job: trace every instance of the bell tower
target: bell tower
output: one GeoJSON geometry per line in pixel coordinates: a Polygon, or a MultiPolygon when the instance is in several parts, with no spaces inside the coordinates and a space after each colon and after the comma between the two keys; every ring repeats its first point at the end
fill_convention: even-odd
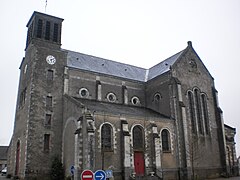
{"type": "Polygon", "coordinates": [[[8,172],[23,179],[31,179],[40,173],[47,174],[49,171],[49,164],[51,164],[51,157],[57,156],[61,157],[62,141],[62,134],[63,114],[62,110],[63,98],[63,70],[67,63],[67,52],[61,49],[61,32],[63,19],[34,11],[31,17],[27,24],[27,36],[25,52],[25,56],[20,65],[20,75],[18,91],[18,97],[16,107],[14,130],[11,142],[11,163],[8,167],[8,172]]]}
{"type": "Polygon", "coordinates": [[[31,44],[34,39],[35,39],[58,45],[60,48],[61,44],[61,31],[63,19],[49,15],[34,11],[34,12],[31,17],[27,24],[28,31],[27,34],[26,49],[28,48],[29,44],[31,44]]]}

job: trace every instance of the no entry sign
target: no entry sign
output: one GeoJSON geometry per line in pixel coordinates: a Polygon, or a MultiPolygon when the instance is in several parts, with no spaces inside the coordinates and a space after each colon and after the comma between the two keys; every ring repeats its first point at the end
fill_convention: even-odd
{"type": "Polygon", "coordinates": [[[81,179],[84,180],[93,180],[94,178],[93,172],[90,170],[84,170],[81,175],[81,179]]]}

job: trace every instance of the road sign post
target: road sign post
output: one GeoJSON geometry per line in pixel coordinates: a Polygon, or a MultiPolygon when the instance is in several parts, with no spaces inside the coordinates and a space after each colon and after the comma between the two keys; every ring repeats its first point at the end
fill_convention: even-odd
{"type": "Polygon", "coordinates": [[[93,180],[94,178],[93,172],[90,170],[84,170],[81,175],[81,180],[93,180]]]}

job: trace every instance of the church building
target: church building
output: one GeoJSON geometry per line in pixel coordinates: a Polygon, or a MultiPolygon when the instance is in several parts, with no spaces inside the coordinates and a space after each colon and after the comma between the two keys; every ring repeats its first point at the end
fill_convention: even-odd
{"type": "MultiPolygon", "coordinates": [[[[218,93],[214,85],[214,79],[189,41],[184,49],[152,67],[147,69],[61,48],[61,32],[63,19],[35,11],[27,24],[27,35],[25,55],[20,65],[20,75],[14,129],[8,153],[8,173],[21,179],[43,179],[49,175],[53,158],[58,157],[63,164],[66,177],[71,177],[74,173],[74,179],[80,179],[83,170],[112,170],[114,180],[145,179],[151,178],[168,180],[187,180],[193,177],[205,179],[231,174],[227,152],[223,116],[218,103],[218,93]],[[69,170],[74,167],[74,172],[69,170]]],[[[230,139],[234,148],[234,139],[230,139]]]]}

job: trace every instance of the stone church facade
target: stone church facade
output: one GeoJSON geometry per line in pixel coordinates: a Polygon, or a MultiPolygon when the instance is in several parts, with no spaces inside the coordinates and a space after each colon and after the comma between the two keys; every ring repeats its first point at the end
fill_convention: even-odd
{"type": "Polygon", "coordinates": [[[26,179],[48,175],[53,157],[60,157],[64,166],[66,176],[71,176],[70,167],[75,166],[74,178],[79,180],[81,171],[88,169],[95,171],[99,169],[105,170],[109,169],[113,171],[114,179],[132,179],[139,177],[146,179],[152,176],[158,179],[189,179],[193,176],[201,178],[214,177],[229,173],[223,118],[218,102],[217,91],[215,87],[213,78],[190,43],[189,41],[186,48],[149,69],[142,68],[68,50],[61,48],[61,31],[63,19],[38,12],[34,12],[27,25],[28,30],[25,56],[20,64],[20,76],[14,130],[9,149],[8,174],[26,179]]]}

